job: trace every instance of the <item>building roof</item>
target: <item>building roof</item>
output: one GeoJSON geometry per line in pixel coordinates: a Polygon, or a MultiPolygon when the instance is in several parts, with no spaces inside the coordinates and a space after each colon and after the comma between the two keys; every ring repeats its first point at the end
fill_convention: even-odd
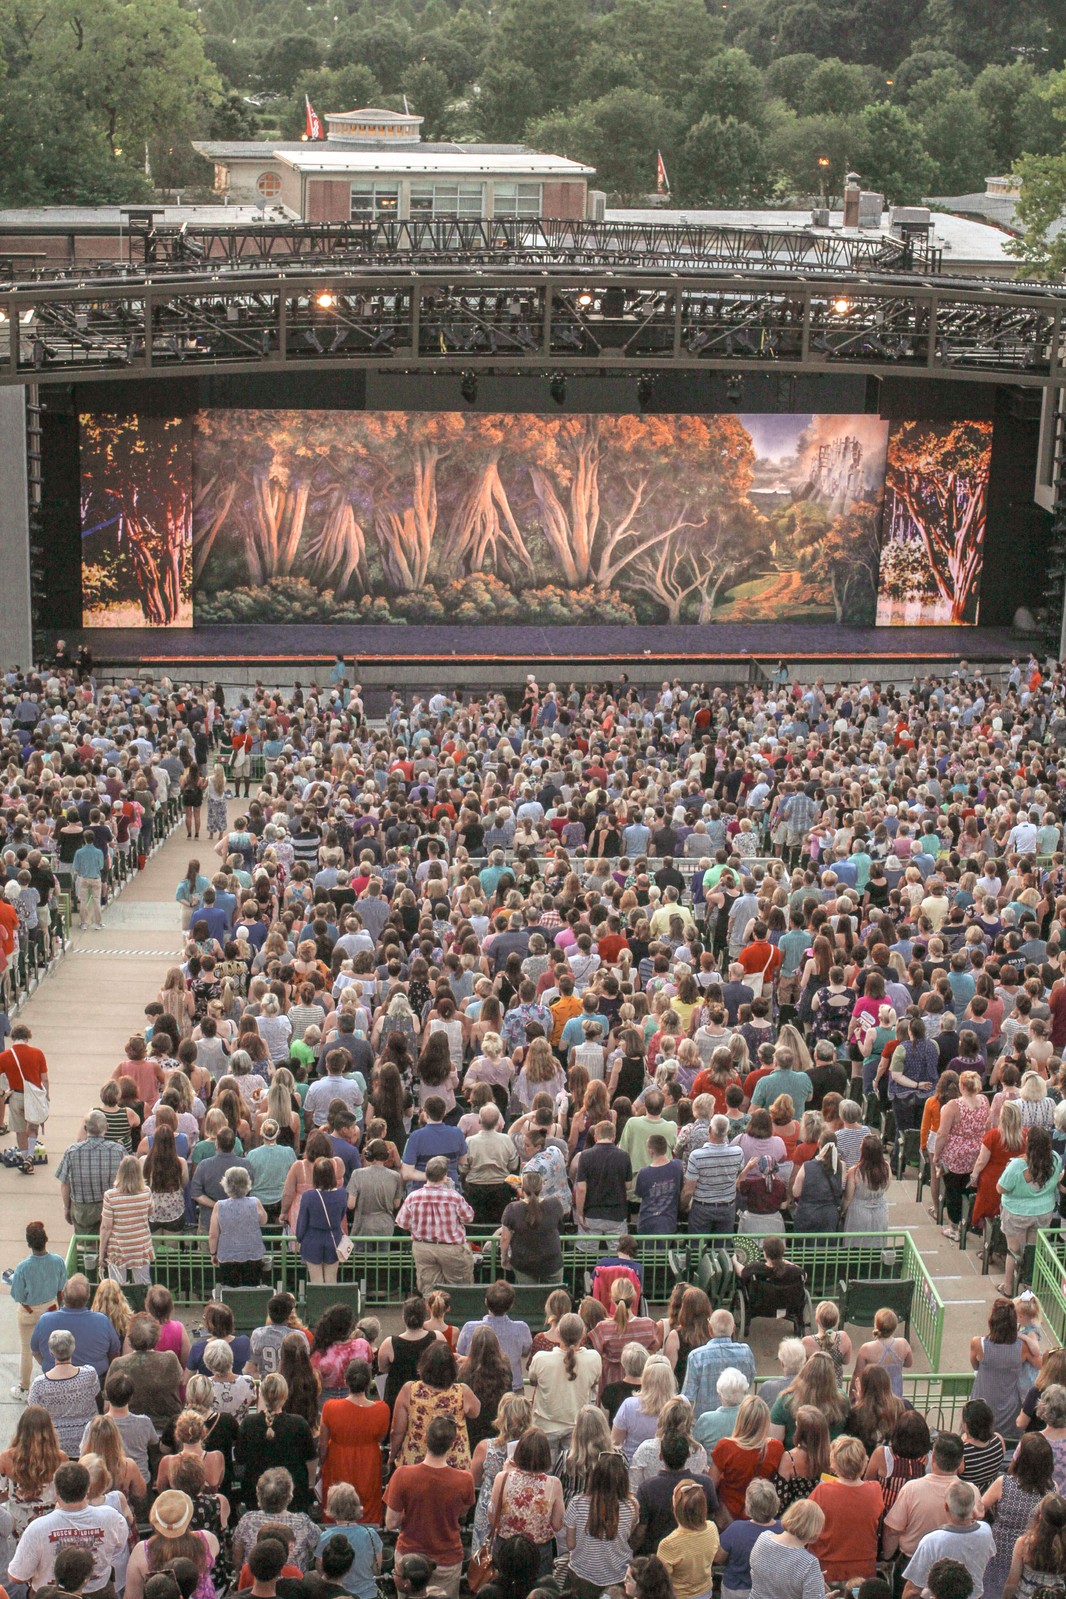
{"type": "MultiPolygon", "coordinates": [[[[710,210],[688,210],[656,207],[636,210],[608,209],[604,215],[607,222],[655,223],[688,222],[696,226],[787,229],[815,233],[840,232],[844,224],[841,211],[830,212],[829,229],[812,228],[810,209],[710,210]]],[[[932,242],[943,251],[944,271],[950,275],[954,267],[966,264],[1015,271],[1018,264],[1005,252],[1009,237],[995,227],[970,218],[938,213],[932,213],[932,242]]],[[[886,212],[880,229],[863,229],[860,234],[871,236],[888,232],[888,216],[886,212]]]]}
{"type": "Polygon", "coordinates": [[[284,206],[272,205],[265,208],[252,204],[211,204],[123,206],[111,205],[87,206],[49,206],[0,209],[0,228],[67,228],[84,229],[99,225],[112,229],[128,225],[130,212],[150,211],[158,224],[179,225],[185,222],[207,225],[226,224],[253,224],[264,221],[291,220],[292,215],[284,206]]]}
{"type": "MultiPolygon", "coordinates": [[[[1018,193],[986,191],[976,193],[951,196],[929,196],[925,203],[955,214],[958,219],[968,217],[980,220],[1019,236],[1024,235],[1025,229],[1018,216],[1018,193]]],[[[1061,218],[1049,224],[1048,238],[1056,238],[1066,227],[1066,218],[1061,218]]],[[[938,215],[937,224],[946,219],[938,215]]]]}
{"type": "Polygon", "coordinates": [[[562,157],[527,151],[492,156],[458,145],[449,150],[433,150],[424,145],[403,149],[355,146],[332,148],[326,143],[301,145],[297,151],[278,152],[278,159],[298,171],[309,174],[392,173],[401,176],[409,174],[475,176],[509,175],[547,177],[585,177],[594,175],[595,169],[562,157]]]}
{"type": "MultiPolygon", "coordinates": [[[[197,140],[192,142],[195,149],[207,159],[221,161],[247,160],[259,162],[268,161],[283,155],[323,149],[343,150],[346,159],[350,158],[355,147],[332,145],[327,141],[227,141],[197,140]]],[[[487,157],[512,156],[527,152],[527,147],[519,144],[461,143],[448,141],[418,143],[419,154],[448,153],[487,157]]],[[[392,140],[361,141],[360,148],[395,152],[396,146],[392,140]]]]}

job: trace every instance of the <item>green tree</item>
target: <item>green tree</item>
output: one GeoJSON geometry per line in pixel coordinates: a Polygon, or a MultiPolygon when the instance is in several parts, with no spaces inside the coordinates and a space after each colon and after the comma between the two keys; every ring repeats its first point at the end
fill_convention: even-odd
{"type": "Polygon", "coordinates": [[[818,57],[805,51],[790,55],[777,57],[765,70],[764,78],[767,94],[782,98],[797,113],[805,101],[808,82],[812,73],[818,66],[818,57]]]}
{"type": "Polygon", "coordinates": [[[368,27],[352,26],[339,30],[329,50],[328,62],[331,67],[343,67],[358,64],[365,66],[372,74],[384,94],[399,92],[402,78],[412,59],[413,43],[410,29],[401,19],[384,16],[368,27]]]}
{"type": "Polygon", "coordinates": [[[955,195],[983,190],[986,176],[991,169],[992,155],[980,106],[973,90],[957,88],[944,95],[923,114],[920,122],[922,141],[936,167],[935,192],[944,195],[955,195]]]}
{"type": "Polygon", "coordinates": [[[255,63],[255,53],[242,43],[234,43],[230,38],[212,34],[204,39],[205,54],[214,66],[223,82],[239,89],[247,87],[250,82],[255,63]]]}
{"type": "MultiPolygon", "coordinates": [[[[47,0],[31,9],[30,0],[18,0],[0,16],[0,28],[9,60],[15,60],[18,75],[28,77],[31,94],[50,90],[53,114],[47,121],[54,126],[56,105],[62,105],[65,119],[73,104],[83,107],[92,128],[103,133],[114,154],[121,150],[143,164],[144,142],[161,127],[193,131],[204,109],[221,92],[218,78],[206,57],[197,23],[180,0],[92,0],[88,6],[77,0],[47,0]]],[[[63,154],[67,149],[67,133],[61,141],[63,154]]]]}
{"type": "Polygon", "coordinates": [[[1062,146],[1062,128],[1057,118],[1059,107],[1066,108],[1062,95],[1066,74],[1053,74],[1040,79],[1028,62],[1017,62],[1007,66],[988,66],[974,80],[974,90],[985,124],[985,134],[997,172],[1008,171],[1022,154],[1051,155],[1062,146]]]}
{"type": "Polygon", "coordinates": [[[1008,7],[999,0],[928,0],[924,22],[932,47],[951,51],[978,71],[988,63],[1007,61],[1014,50],[1047,51],[1050,61],[1061,61],[1066,50],[1066,20],[1060,0],[1011,0],[1008,7]]]}
{"type": "Polygon", "coordinates": [[[769,181],[769,163],[765,142],[758,128],[731,117],[704,115],[687,133],[681,146],[679,197],[685,205],[738,206],[755,202],[765,197],[769,181]]]}
{"type": "Polygon", "coordinates": [[[303,135],[306,124],[305,94],[320,116],[324,116],[327,111],[351,110],[374,105],[382,98],[379,88],[368,68],[359,63],[339,69],[324,68],[299,77],[292,99],[287,104],[281,120],[282,131],[286,138],[295,139],[303,135]]]}
{"type": "Polygon", "coordinates": [[[533,100],[533,115],[544,115],[572,103],[572,83],[575,66],[581,60],[589,32],[587,10],[581,0],[504,0],[490,59],[517,64],[528,72],[533,100]]]}
{"type": "Polygon", "coordinates": [[[428,62],[420,62],[406,70],[403,80],[403,92],[407,97],[412,111],[424,118],[421,133],[424,139],[432,140],[440,137],[444,128],[445,116],[450,97],[448,80],[440,69],[428,62]]]}
{"type": "Polygon", "coordinates": [[[536,84],[522,63],[511,59],[493,60],[480,77],[477,111],[483,136],[492,141],[514,142],[522,137],[523,129],[539,115],[541,107],[536,84]]]}
{"type": "Polygon", "coordinates": [[[858,111],[880,95],[879,74],[871,75],[869,69],[831,57],[817,64],[810,74],[797,110],[802,114],[815,115],[845,115],[858,111]]]}
{"type": "Polygon", "coordinates": [[[921,130],[902,108],[888,103],[864,107],[858,118],[858,146],[855,163],[868,187],[883,193],[888,204],[900,204],[918,201],[926,193],[935,174],[933,163],[921,144],[921,130]]]}
{"type": "Polygon", "coordinates": [[[655,181],[655,151],[661,148],[668,161],[681,127],[678,117],[661,99],[643,91],[621,88],[595,101],[582,103],[570,111],[532,122],[526,130],[526,141],[536,148],[584,161],[597,168],[597,184],[627,204],[653,189],[655,181]]]}
{"type": "Polygon", "coordinates": [[[640,85],[665,95],[676,94],[679,83],[683,85],[697,67],[721,49],[724,31],[721,21],[710,14],[704,0],[616,0],[614,7],[601,21],[596,30],[596,39],[617,55],[630,57],[637,65],[640,85]]]}
{"type": "Polygon", "coordinates": [[[710,57],[700,68],[682,103],[682,114],[689,124],[695,123],[706,114],[723,121],[729,119],[758,126],[763,123],[766,106],[766,92],[762,74],[744,51],[730,48],[710,57]]]}
{"type": "Polygon", "coordinates": [[[590,44],[577,68],[574,86],[574,94],[577,101],[597,99],[617,88],[639,88],[643,86],[641,70],[634,56],[617,50],[605,41],[597,39],[590,44]]]}
{"type": "Polygon", "coordinates": [[[271,40],[260,57],[258,71],[260,84],[266,90],[289,95],[301,77],[321,67],[323,59],[323,49],[319,40],[308,33],[286,34],[271,40]]]}
{"type": "Polygon", "coordinates": [[[826,196],[840,195],[859,140],[858,118],[838,116],[798,117],[789,114],[776,119],[767,135],[767,157],[771,170],[780,177],[789,193],[812,198],[820,193],[823,185],[826,196]],[[818,164],[823,155],[831,163],[827,169],[818,164]]]}
{"type": "Polygon", "coordinates": [[[418,60],[430,63],[443,73],[453,94],[457,94],[475,80],[479,66],[479,55],[469,49],[454,28],[439,28],[420,36],[418,47],[418,60]]]}
{"type": "Polygon", "coordinates": [[[921,50],[905,58],[895,70],[893,76],[893,98],[899,101],[908,101],[912,99],[917,89],[935,75],[942,72],[951,74],[954,86],[961,86],[969,82],[972,76],[967,66],[951,52],[942,50],[921,50]]]}

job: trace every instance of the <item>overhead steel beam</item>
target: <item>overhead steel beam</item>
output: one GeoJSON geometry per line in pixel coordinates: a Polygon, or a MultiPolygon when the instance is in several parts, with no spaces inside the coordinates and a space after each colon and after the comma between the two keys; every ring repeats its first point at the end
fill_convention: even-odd
{"type": "Polygon", "coordinates": [[[297,366],[386,370],[722,369],[890,374],[1049,386],[1062,383],[1063,291],[1051,287],[964,283],[887,274],[852,276],[783,271],[731,273],[653,268],[618,271],[474,266],[349,269],[335,264],[280,271],[256,268],[28,284],[0,292],[0,383],[114,379],[297,366]]]}

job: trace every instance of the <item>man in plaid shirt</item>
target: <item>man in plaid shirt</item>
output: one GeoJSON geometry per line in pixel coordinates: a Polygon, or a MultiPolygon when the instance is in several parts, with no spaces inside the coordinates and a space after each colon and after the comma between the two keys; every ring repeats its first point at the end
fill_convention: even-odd
{"type": "Polygon", "coordinates": [[[467,1242],[465,1228],[474,1222],[474,1212],[459,1190],[453,1187],[449,1179],[449,1165],[446,1156],[433,1156],[426,1165],[425,1184],[408,1194],[396,1217],[397,1224],[411,1233],[418,1291],[424,1296],[440,1283],[471,1283],[473,1279],[473,1257],[467,1242]]]}

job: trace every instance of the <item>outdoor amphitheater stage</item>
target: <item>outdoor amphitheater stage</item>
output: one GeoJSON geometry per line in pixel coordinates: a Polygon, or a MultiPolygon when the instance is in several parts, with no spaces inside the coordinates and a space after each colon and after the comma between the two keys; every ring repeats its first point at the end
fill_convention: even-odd
{"type": "Polygon", "coordinates": [[[871,627],[776,623],[660,626],[539,627],[291,625],[208,626],[191,629],[90,629],[66,632],[68,643],[88,642],[101,673],[118,676],[140,672],[233,683],[322,677],[338,653],[357,663],[361,681],[380,687],[509,686],[533,671],[543,678],[654,680],[665,674],[727,682],[749,680],[784,659],[794,676],[822,675],[841,681],[857,676],[909,679],[914,673],[946,672],[963,659],[974,665],[1002,666],[1029,648],[1029,642],[1008,629],[987,627],[871,627]]]}

